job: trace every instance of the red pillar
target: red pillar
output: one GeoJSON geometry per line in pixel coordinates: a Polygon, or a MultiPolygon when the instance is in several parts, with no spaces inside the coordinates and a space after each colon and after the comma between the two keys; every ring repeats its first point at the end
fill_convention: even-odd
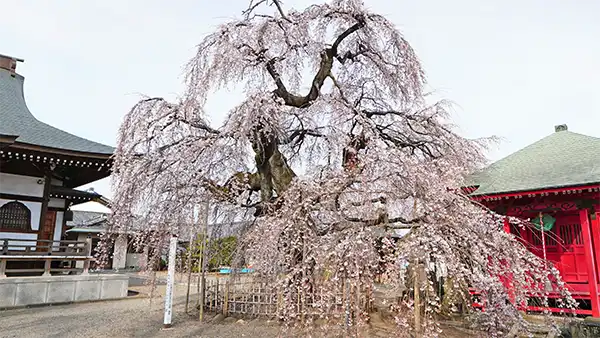
{"type": "Polygon", "coordinates": [[[594,251],[595,255],[594,255],[596,266],[596,272],[600,274],[600,212],[596,212],[591,214],[591,232],[594,246],[594,251]]]}
{"type": "Polygon", "coordinates": [[[510,234],[511,232],[509,219],[510,218],[506,217],[504,219],[503,227],[505,232],[510,234]]]}
{"type": "Polygon", "coordinates": [[[587,270],[588,274],[588,282],[591,300],[592,312],[592,317],[600,317],[600,301],[598,293],[598,279],[597,277],[594,250],[592,240],[592,235],[591,226],[590,226],[588,209],[579,210],[579,213],[585,252],[587,270]]]}
{"type": "MultiPolygon", "coordinates": [[[[508,273],[503,280],[503,282],[507,290],[508,295],[510,302],[514,304],[516,299],[515,300],[515,295],[512,280],[512,274],[508,273]]],[[[510,234],[511,232],[509,219],[510,218],[506,217],[504,219],[503,228],[506,233],[510,234]]]]}

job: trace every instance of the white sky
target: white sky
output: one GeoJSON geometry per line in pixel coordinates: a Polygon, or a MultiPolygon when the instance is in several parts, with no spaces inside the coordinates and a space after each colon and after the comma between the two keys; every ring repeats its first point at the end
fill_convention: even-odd
{"type": "MultiPolygon", "coordinates": [[[[472,0],[424,0],[416,1],[366,0],[367,5],[374,11],[385,15],[399,27],[420,56],[428,76],[430,88],[456,104],[455,121],[464,136],[473,137],[496,135],[505,138],[501,145],[489,154],[491,160],[497,160],[553,132],[556,124],[567,123],[570,131],[600,137],[600,19],[600,0],[526,0],[480,1],[472,0]]],[[[219,24],[240,13],[248,5],[244,0],[215,1],[181,0],[173,2],[153,0],[55,1],[22,0],[3,2],[0,23],[0,53],[26,59],[16,70],[26,77],[25,94],[29,108],[38,119],[80,136],[113,146],[122,117],[142,94],[172,98],[182,90],[181,67],[193,55],[195,45],[219,24]]],[[[215,116],[222,115],[241,98],[234,93],[219,92],[209,99],[208,111],[215,116]]],[[[90,184],[98,192],[111,197],[109,179],[90,184]]],[[[286,7],[304,8],[310,1],[286,0],[286,7]]]]}

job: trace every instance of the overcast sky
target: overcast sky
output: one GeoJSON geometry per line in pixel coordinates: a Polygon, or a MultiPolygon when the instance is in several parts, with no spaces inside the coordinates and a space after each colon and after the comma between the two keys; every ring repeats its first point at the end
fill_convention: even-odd
{"type": "MultiPolygon", "coordinates": [[[[570,131],[600,137],[600,0],[519,0],[487,1],[467,0],[367,1],[367,5],[374,11],[385,15],[399,27],[420,56],[428,77],[430,89],[455,103],[455,122],[465,137],[500,136],[505,140],[488,155],[491,160],[497,160],[553,132],[556,124],[567,123],[570,131]]],[[[82,1],[76,0],[46,1],[3,1],[0,23],[0,53],[26,59],[16,70],[26,78],[25,93],[29,108],[38,119],[85,138],[114,146],[116,134],[123,116],[142,94],[172,98],[182,91],[181,66],[193,55],[195,45],[221,22],[238,15],[248,5],[244,0],[214,1],[185,0],[171,1],[127,0],[82,1]]],[[[235,93],[220,92],[210,97],[207,109],[214,116],[223,114],[240,99],[235,93]]],[[[91,184],[98,192],[111,197],[109,180],[102,180],[91,184]]],[[[311,1],[287,0],[284,6],[302,9],[311,1]]]]}

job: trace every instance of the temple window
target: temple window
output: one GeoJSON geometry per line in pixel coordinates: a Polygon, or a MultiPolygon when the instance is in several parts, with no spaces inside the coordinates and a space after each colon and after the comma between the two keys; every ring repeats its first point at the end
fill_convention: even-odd
{"type": "Polygon", "coordinates": [[[31,211],[22,203],[17,201],[13,201],[5,204],[0,207],[0,229],[4,231],[31,231],[31,211]]]}

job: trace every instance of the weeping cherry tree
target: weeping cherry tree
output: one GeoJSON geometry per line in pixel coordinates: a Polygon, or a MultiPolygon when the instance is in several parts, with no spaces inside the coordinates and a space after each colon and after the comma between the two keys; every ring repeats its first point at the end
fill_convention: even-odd
{"type": "Polygon", "coordinates": [[[435,324],[444,304],[428,278],[408,284],[400,271],[407,263],[422,267],[427,274],[432,266],[443,267],[447,278],[446,289],[464,291],[468,287],[481,291],[485,313],[481,313],[480,328],[496,332],[523,320],[515,305],[524,302],[529,291],[545,292],[550,283],[563,295],[567,307],[573,304],[556,271],[502,230],[502,217],[474,203],[462,191],[466,176],[485,165],[484,151],[489,139],[472,140],[459,136],[451,125],[446,101],[431,103],[424,90],[425,75],[416,53],[394,24],[381,15],[371,12],[358,0],[338,0],[312,5],[301,11],[286,8],[279,0],[253,0],[238,20],[227,22],[202,40],[185,70],[186,89],[175,103],[158,97],[145,97],[127,113],[119,132],[114,165],[114,211],[112,231],[122,230],[135,222],[147,233],[143,245],[159,247],[167,242],[166,233],[188,233],[194,206],[208,199],[233,215],[253,221],[239,242],[240,254],[252,262],[257,272],[285,290],[280,316],[286,322],[310,321],[318,317],[359,325],[369,318],[357,298],[373,285],[377,275],[385,275],[385,285],[406,287],[412,295],[390,306],[400,332],[421,331],[423,335],[437,336],[439,327],[435,324]],[[223,123],[215,125],[204,108],[210,92],[233,86],[243,89],[244,96],[234,99],[240,103],[227,112],[223,123]],[[342,316],[332,300],[343,289],[345,297],[342,316]],[[387,235],[400,228],[408,233],[396,242],[387,235]]]}

